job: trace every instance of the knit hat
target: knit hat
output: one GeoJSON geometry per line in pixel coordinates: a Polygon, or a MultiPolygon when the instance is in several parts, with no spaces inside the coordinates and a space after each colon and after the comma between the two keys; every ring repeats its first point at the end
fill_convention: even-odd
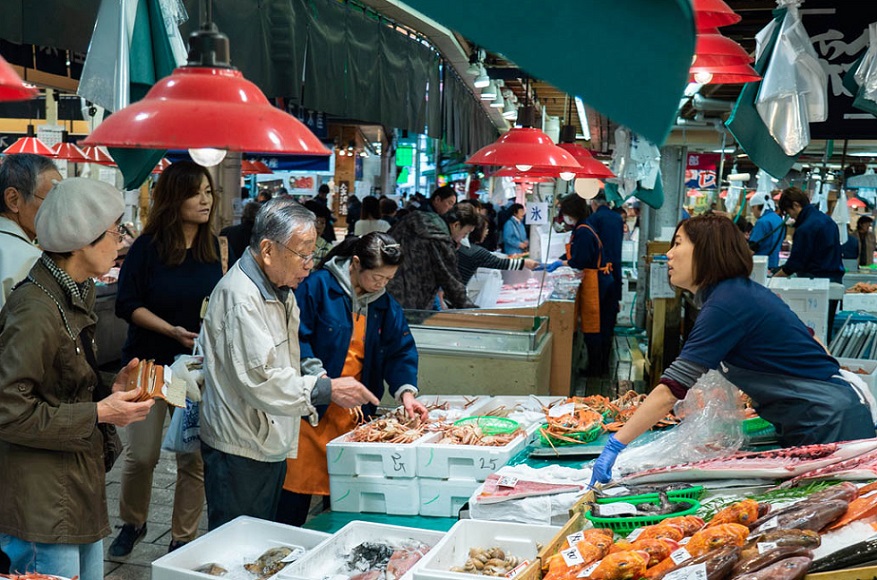
{"type": "Polygon", "coordinates": [[[60,181],[56,181],[38,210],[35,220],[35,228],[40,247],[45,251],[60,253],[69,252],[86,247],[98,238],[119,220],[124,211],[124,201],[120,192],[114,187],[104,182],[83,178],[70,178],[60,181]]]}

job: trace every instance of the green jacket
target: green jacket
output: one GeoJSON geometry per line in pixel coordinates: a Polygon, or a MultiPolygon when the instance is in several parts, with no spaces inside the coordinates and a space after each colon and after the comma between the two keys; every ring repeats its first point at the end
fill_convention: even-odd
{"type": "Polygon", "coordinates": [[[95,296],[94,285],[90,286],[85,300],[70,300],[45,266],[38,260],[29,273],[55,300],[34,283],[26,283],[13,291],[0,314],[0,491],[0,531],[26,541],[49,543],[78,544],[95,542],[109,534],[105,489],[102,435],[96,427],[97,411],[93,398],[96,377],[85,356],[79,334],[84,329],[88,348],[94,348],[93,336],[97,317],[93,310],[95,296]],[[57,305],[64,308],[72,339],[57,305]]]}

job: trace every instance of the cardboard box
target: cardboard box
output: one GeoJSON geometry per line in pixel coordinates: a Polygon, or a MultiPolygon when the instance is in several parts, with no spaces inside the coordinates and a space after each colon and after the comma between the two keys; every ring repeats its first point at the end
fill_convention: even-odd
{"type": "Polygon", "coordinates": [[[329,534],[304,529],[245,516],[241,516],[206,534],[178,549],[152,562],[152,580],[214,579],[217,577],[193,571],[197,568],[209,563],[215,563],[228,570],[230,575],[238,569],[240,575],[247,574],[242,566],[259,558],[264,552],[273,547],[284,546],[292,548],[299,547],[306,550],[305,554],[330,538],[329,534]]]}

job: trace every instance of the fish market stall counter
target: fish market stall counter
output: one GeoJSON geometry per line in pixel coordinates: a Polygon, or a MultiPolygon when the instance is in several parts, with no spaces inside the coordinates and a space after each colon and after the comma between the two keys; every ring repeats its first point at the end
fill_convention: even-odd
{"type": "Polygon", "coordinates": [[[422,392],[440,394],[549,395],[549,379],[553,341],[546,317],[528,315],[491,314],[474,311],[445,311],[441,312],[408,310],[406,316],[417,346],[419,357],[418,386],[422,392]]]}

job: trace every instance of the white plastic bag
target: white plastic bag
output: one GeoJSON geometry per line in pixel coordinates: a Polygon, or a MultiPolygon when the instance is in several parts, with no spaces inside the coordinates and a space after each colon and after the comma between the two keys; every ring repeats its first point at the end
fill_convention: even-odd
{"type": "Polygon", "coordinates": [[[866,99],[877,102],[877,23],[873,23],[869,25],[869,45],[865,55],[854,75],[857,82],[864,91],[860,94],[866,99]]]}
{"type": "Polygon", "coordinates": [[[503,282],[502,273],[496,269],[478,268],[473,276],[469,281],[466,288],[469,299],[473,302],[480,308],[492,308],[496,305],[503,282]]]}
{"type": "Polygon", "coordinates": [[[203,356],[199,355],[178,355],[171,367],[173,381],[184,381],[186,385],[186,398],[194,402],[200,402],[201,398],[201,390],[204,384],[203,367],[203,356]]]}
{"type": "Polygon", "coordinates": [[[161,448],[166,451],[178,453],[194,453],[200,448],[199,434],[200,430],[200,403],[187,399],[185,409],[174,409],[168,429],[163,440],[161,448]]]}
{"type": "Polygon", "coordinates": [[[620,476],[649,469],[725,456],[738,450],[744,441],[741,424],[744,417],[743,408],[738,389],[717,371],[711,370],[698,380],[688,393],[684,400],[677,403],[676,414],[683,418],[682,422],[662,436],[642,445],[633,444],[627,449],[621,452],[615,465],[615,475],[620,476]]]}
{"type": "Polygon", "coordinates": [[[831,216],[833,220],[837,225],[839,232],[839,243],[844,245],[848,240],[848,226],[850,222],[850,215],[849,208],[846,202],[847,198],[845,194],[841,193],[835,205],[831,216]]]}
{"type": "Polygon", "coordinates": [[[819,63],[818,57],[805,30],[797,6],[788,6],[774,50],[760,86],[755,104],[759,114],[775,140],[787,155],[796,155],[810,143],[809,123],[827,120],[828,76],[819,63]]]}

